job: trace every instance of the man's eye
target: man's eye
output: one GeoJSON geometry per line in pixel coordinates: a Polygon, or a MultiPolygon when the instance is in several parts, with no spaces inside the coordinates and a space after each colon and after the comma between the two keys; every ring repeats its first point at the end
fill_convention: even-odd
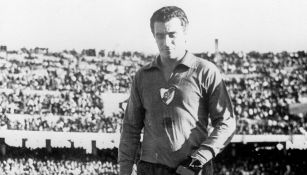
{"type": "Polygon", "coordinates": [[[176,38],[177,34],[175,33],[170,33],[169,36],[171,38],[176,38]]]}

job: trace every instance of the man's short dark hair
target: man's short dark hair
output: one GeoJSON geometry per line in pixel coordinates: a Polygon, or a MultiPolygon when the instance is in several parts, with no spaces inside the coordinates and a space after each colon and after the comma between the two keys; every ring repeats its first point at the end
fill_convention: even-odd
{"type": "Polygon", "coordinates": [[[178,18],[180,19],[181,23],[181,24],[184,28],[184,30],[185,30],[189,23],[188,19],[185,13],[181,8],[174,6],[168,6],[161,8],[154,12],[150,20],[150,25],[152,33],[154,34],[154,23],[157,22],[163,22],[163,23],[167,22],[173,18],[177,17],[178,18]]]}

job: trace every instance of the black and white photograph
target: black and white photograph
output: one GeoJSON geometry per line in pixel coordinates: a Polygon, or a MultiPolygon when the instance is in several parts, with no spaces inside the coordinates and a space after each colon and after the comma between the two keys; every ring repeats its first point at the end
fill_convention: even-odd
{"type": "Polygon", "coordinates": [[[132,0],[0,0],[0,175],[307,175],[307,0],[301,0],[132,0]]]}

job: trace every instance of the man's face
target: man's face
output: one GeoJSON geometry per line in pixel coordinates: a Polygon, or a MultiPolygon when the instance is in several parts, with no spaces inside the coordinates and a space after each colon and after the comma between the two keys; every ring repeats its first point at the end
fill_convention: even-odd
{"type": "Polygon", "coordinates": [[[154,25],[154,36],[159,49],[160,55],[163,59],[173,59],[177,60],[182,58],[184,56],[186,49],[186,34],[179,18],[173,18],[167,22],[155,22],[154,25]]]}

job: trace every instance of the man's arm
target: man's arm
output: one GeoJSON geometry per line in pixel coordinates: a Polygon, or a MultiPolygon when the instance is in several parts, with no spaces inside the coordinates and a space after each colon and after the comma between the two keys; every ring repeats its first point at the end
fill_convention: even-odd
{"type": "Polygon", "coordinates": [[[199,160],[203,165],[208,161],[213,157],[214,157],[230,142],[235,132],[236,128],[236,121],[231,102],[230,98],[227,91],[226,86],[219,71],[216,67],[215,67],[207,72],[207,78],[204,83],[206,91],[206,95],[208,100],[208,104],[209,116],[212,122],[214,129],[208,138],[202,143],[200,148],[192,154],[192,158],[199,160]]]}
{"type": "Polygon", "coordinates": [[[137,82],[139,77],[136,75],[132,83],[130,95],[124,117],[123,124],[122,133],[121,133],[119,149],[118,158],[120,166],[120,175],[129,175],[131,174],[137,150],[140,143],[140,137],[141,131],[143,127],[144,111],[139,93],[139,87],[137,82]]]}

